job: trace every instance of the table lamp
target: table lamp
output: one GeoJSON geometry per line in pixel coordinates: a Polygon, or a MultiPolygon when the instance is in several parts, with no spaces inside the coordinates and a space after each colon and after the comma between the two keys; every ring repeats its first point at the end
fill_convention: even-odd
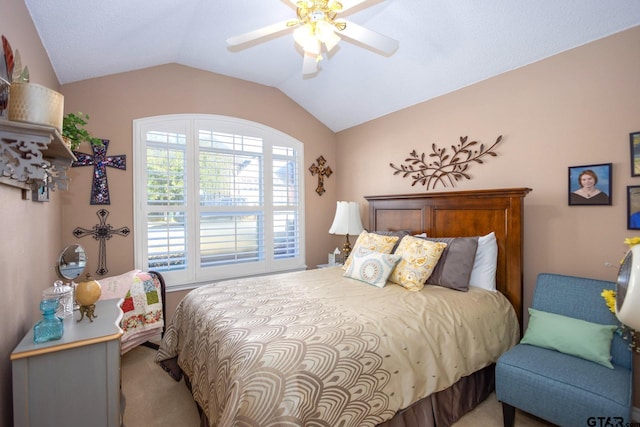
{"type": "Polygon", "coordinates": [[[344,261],[348,257],[351,251],[351,246],[349,240],[349,235],[358,235],[363,231],[363,227],[361,221],[358,203],[356,202],[338,201],[334,219],[329,231],[329,234],[346,235],[346,240],[343,246],[344,261]]]}

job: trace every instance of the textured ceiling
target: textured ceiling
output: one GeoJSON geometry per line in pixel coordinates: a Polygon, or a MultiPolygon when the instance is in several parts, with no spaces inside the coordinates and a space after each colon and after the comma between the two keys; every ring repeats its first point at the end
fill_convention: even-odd
{"type": "Polygon", "coordinates": [[[320,72],[310,79],[302,76],[302,52],[296,48],[290,32],[279,34],[246,48],[230,50],[224,41],[229,37],[296,17],[290,0],[119,0],[98,1],[78,0],[25,0],[25,1],[61,84],[168,63],[177,63],[278,88],[335,132],[339,131],[466,86],[640,24],[640,1],[636,0],[455,0],[371,0],[348,12],[347,20],[398,40],[399,48],[393,55],[386,57],[343,39],[329,57],[320,62],[320,72]]]}

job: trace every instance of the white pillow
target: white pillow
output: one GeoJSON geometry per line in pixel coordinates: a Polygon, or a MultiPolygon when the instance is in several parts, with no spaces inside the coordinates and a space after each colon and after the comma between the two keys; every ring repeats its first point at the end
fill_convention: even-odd
{"type": "Polygon", "coordinates": [[[469,282],[469,286],[476,287],[496,292],[496,275],[498,248],[495,233],[492,232],[484,236],[480,236],[478,240],[478,245],[475,259],[469,282]]]}

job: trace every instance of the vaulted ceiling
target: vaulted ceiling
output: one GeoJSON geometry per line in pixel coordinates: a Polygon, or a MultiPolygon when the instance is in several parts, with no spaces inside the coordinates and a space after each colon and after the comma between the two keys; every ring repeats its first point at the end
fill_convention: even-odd
{"type": "MultiPolygon", "coordinates": [[[[339,131],[520,67],[640,24],[640,0],[540,0],[530,1],[508,0],[370,0],[351,9],[345,19],[399,41],[399,48],[390,56],[382,55],[346,38],[319,65],[319,72],[309,78],[302,75],[302,50],[296,46],[289,30],[241,48],[229,49],[226,38],[295,18],[295,0],[113,0],[99,2],[75,0],[25,0],[25,1],[61,84],[169,63],[177,63],[278,88],[335,132],[339,131]]],[[[345,6],[355,0],[343,0],[345,6]]]]}

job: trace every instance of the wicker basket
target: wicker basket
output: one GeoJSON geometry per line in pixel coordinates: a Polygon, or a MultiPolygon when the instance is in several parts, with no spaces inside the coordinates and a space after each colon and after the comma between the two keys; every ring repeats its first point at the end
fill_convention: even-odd
{"type": "Polygon", "coordinates": [[[55,127],[59,131],[61,131],[63,118],[64,98],[62,94],[40,85],[31,83],[15,82],[11,85],[9,97],[8,114],[9,120],[49,126],[55,127]]]}

